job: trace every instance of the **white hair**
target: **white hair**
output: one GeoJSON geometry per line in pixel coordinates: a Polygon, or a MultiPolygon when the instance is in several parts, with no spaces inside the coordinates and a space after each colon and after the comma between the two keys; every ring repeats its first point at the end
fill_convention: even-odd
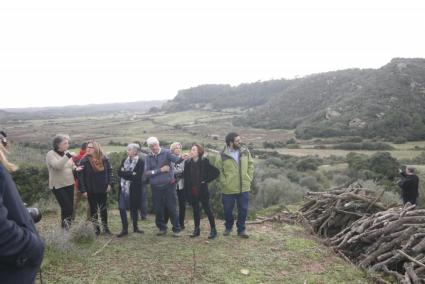
{"type": "Polygon", "coordinates": [[[171,144],[170,147],[170,151],[173,152],[175,148],[182,148],[182,144],[179,142],[175,142],[171,144]]]}
{"type": "Polygon", "coordinates": [[[149,137],[146,141],[147,145],[150,146],[156,144],[160,145],[159,144],[159,140],[155,137],[149,137]]]}
{"type": "Polygon", "coordinates": [[[127,149],[136,150],[138,153],[140,150],[140,148],[138,144],[134,143],[130,143],[129,145],[128,143],[127,149]]]}

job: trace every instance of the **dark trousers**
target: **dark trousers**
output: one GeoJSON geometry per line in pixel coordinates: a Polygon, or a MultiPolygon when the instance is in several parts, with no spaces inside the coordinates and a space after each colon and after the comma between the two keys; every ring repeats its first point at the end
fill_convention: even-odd
{"type": "Polygon", "coordinates": [[[173,232],[180,232],[179,216],[177,210],[177,195],[175,185],[170,184],[162,187],[158,187],[152,186],[152,193],[154,209],[156,217],[155,221],[157,227],[161,230],[166,230],[167,228],[164,217],[164,213],[166,208],[167,208],[173,228],[172,227],[173,232]]]}
{"type": "MultiPolygon", "coordinates": [[[[128,225],[127,214],[127,210],[125,209],[119,209],[121,219],[123,230],[124,231],[128,231],[128,225]]],[[[138,209],[136,208],[130,208],[130,216],[132,220],[133,223],[133,227],[135,230],[138,226],[138,209]]]]}
{"type": "Polygon", "coordinates": [[[141,191],[141,200],[140,217],[143,219],[147,217],[148,211],[148,203],[147,186],[145,185],[143,185],[141,191]]]}
{"type": "Polygon", "coordinates": [[[55,188],[52,190],[61,208],[61,224],[62,228],[66,228],[67,230],[71,224],[73,213],[74,191],[74,185],[71,185],[66,187],[55,189],[55,188]]]}
{"type": "Polygon", "coordinates": [[[222,194],[222,201],[224,209],[225,220],[225,224],[226,230],[231,230],[234,224],[233,209],[236,202],[237,205],[238,212],[236,225],[237,227],[237,232],[240,233],[246,229],[245,224],[248,212],[249,196],[249,192],[243,192],[239,194],[222,194]]]}
{"type": "Polygon", "coordinates": [[[104,229],[108,228],[107,203],[107,193],[89,193],[88,191],[87,195],[90,211],[91,219],[97,230],[99,229],[98,220],[98,211],[100,211],[100,215],[102,224],[102,226],[104,229]]]}
{"type": "MultiPolygon", "coordinates": [[[[180,190],[177,190],[178,203],[179,207],[179,223],[181,228],[184,228],[185,215],[186,207],[186,198],[185,193],[183,189],[178,189],[180,190]]],[[[169,215],[168,210],[169,209],[165,208],[164,213],[164,220],[165,224],[167,224],[169,219],[169,215]]]]}
{"type": "Polygon", "coordinates": [[[199,228],[200,226],[200,205],[201,203],[202,207],[208,218],[210,225],[211,228],[215,228],[215,221],[214,216],[211,209],[209,201],[209,197],[208,194],[201,194],[200,196],[196,197],[191,196],[193,197],[192,198],[191,205],[192,203],[194,222],[195,228],[199,228]]]}
{"type": "Polygon", "coordinates": [[[409,202],[413,205],[414,205],[418,204],[416,203],[417,201],[417,197],[412,196],[408,196],[402,195],[403,203],[403,204],[407,204],[405,203],[409,202]]]}

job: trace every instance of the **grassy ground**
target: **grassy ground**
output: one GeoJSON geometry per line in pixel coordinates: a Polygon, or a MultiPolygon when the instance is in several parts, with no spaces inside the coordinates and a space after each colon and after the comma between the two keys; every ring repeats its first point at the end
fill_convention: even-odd
{"type": "MultiPolygon", "coordinates": [[[[346,263],[327,248],[305,233],[301,227],[274,223],[252,225],[248,227],[251,238],[247,240],[241,239],[234,235],[227,237],[220,235],[217,239],[210,241],[206,238],[208,231],[206,220],[202,220],[203,227],[200,238],[191,239],[188,235],[193,227],[189,223],[182,238],[174,238],[169,234],[163,238],[155,236],[156,231],[152,215],[146,221],[140,222],[140,227],[146,231],[144,235],[130,233],[128,237],[120,239],[102,236],[90,242],[74,243],[72,248],[64,254],[51,246],[47,248],[43,266],[43,283],[370,283],[363,272],[346,263]],[[241,272],[247,268],[248,276],[241,272]],[[102,250],[100,249],[108,242],[110,243],[102,250]]],[[[38,226],[42,235],[47,236],[56,230],[58,216],[54,214],[46,215],[38,226]]],[[[112,232],[118,233],[120,229],[119,215],[115,209],[109,212],[112,232]]],[[[224,225],[220,221],[218,227],[221,232],[224,225]]]]}

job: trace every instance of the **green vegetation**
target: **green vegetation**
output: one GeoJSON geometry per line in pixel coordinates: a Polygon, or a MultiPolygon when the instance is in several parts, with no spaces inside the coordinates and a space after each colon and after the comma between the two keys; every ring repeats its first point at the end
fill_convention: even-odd
{"type": "Polygon", "coordinates": [[[238,126],[247,126],[265,129],[296,129],[297,138],[305,139],[347,136],[360,136],[364,138],[376,138],[398,144],[412,141],[425,139],[425,119],[423,89],[425,82],[425,60],[395,58],[388,64],[378,69],[352,69],[316,74],[293,80],[274,80],[241,85],[234,87],[227,85],[204,85],[180,91],[174,99],[166,103],[162,109],[168,112],[187,110],[217,110],[238,108],[243,111],[233,117],[234,124],[238,126]]]}
{"type": "MultiPolygon", "coordinates": [[[[164,237],[156,237],[153,216],[140,223],[141,228],[146,231],[144,235],[132,234],[122,239],[113,238],[111,242],[108,237],[76,239],[56,231],[58,215],[46,215],[39,225],[40,233],[49,240],[43,265],[43,283],[233,283],[372,283],[363,272],[339,258],[328,248],[319,244],[300,227],[296,226],[269,223],[258,225],[249,225],[250,240],[243,240],[234,235],[225,238],[220,234],[216,240],[207,241],[208,226],[206,220],[202,220],[202,236],[196,239],[189,238],[192,223],[191,219],[183,237],[176,239],[169,234],[164,237]],[[70,246],[64,246],[63,239],[73,240],[70,246]]],[[[110,210],[111,231],[118,232],[121,227],[117,210],[110,210]]],[[[87,227],[77,223],[76,231],[85,236],[87,227]]],[[[223,225],[221,221],[218,229],[222,231],[223,225]]]]}

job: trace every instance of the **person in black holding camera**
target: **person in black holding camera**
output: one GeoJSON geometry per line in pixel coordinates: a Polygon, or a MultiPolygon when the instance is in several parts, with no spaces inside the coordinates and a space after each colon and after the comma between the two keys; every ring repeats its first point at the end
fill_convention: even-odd
{"type": "Polygon", "coordinates": [[[398,184],[401,189],[401,195],[403,200],[403,204],[406,204],[408,202],[412,204],[412,205],[416,205],[416,201],[419,194],[418,187],[419,183],[419,179],[417,175],[415,173],[415,169],[412,167],[408,166],[405,170],[400,170],[400,174],[402,175],[402,178],[398,184]]]}
{"type": "Polygon", "coordinates": [[[7,145],[6,134],[0,130],[0,229],[0,279],[1,283],[34,283],[42,262],[44,251],[44,243],[38,234],[33,221],[20,196],[9,172],[15,171],[17,167],[8,161],[6,156],[7,150],[7,145]]]}

